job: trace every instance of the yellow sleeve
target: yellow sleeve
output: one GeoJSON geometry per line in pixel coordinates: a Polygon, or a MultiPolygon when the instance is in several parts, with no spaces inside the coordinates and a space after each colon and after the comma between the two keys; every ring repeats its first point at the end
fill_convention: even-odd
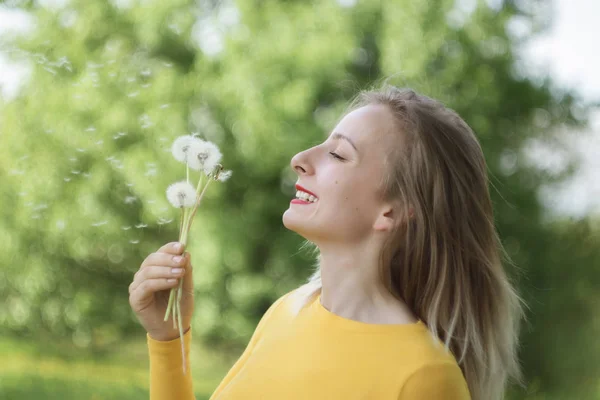
{"type": "Polygon", "coordinates": [[[461,371],[457,364],[449,363],[438,363],[425,365],[416,371],[407,379],[402,388],[398,400],[428,400],[433,399],[456,400],[471,400],[467,384],[461,371]]]}
{"type": "Polygon", "coordinates": [[[191,368],[190,355],[190,347],[192,335],[190,327],[183,337],[186,362],[186,374],[183,376],[181,349],[181,342],[179,338],[169,341],[159,341],[155,340],[147,333],[147,340],[149,352],[150,366],[150,400],[169,400],[173,399],[184,400],[194,400],[193,386],[191,368]]]}
{"type": "Polygon", "coordinates": [[[265,313],[259,322],[247,346],[242,354],[217,387],[210,398],[210,400],[216,399],[220,393],[231,381],[242,368],[262,335],[263,330],[274,311],[279,305],[291,292],[290,292],[282,296],[273,303],[265,313]]]}

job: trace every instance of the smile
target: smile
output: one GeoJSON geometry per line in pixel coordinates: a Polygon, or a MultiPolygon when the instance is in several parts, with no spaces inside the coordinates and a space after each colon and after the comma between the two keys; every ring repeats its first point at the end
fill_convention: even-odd
{"type": "MultiPolygon", "coordinates": [[[[304,203],[313,203],[318,202],[318,197],[313,193],[301,186],[297,184],[295,186],[297,190],[296,195],[296,199],[301,200],[303,204],[304,203]]],[[[294,200],[291,201],[294,203],[301,203],[299,202],[294,202],[294,200]]]]}

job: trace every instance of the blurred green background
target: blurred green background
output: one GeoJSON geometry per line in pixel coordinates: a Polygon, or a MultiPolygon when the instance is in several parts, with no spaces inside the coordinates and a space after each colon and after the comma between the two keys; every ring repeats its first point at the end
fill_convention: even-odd
{"type": "Polygon", "coordinates": [[[584,129],[594,105],[548,78],[532,79],[515,51],[526,38],[549,27],[548,3],[535,0],[475,2],[469,13],[457,13],[454,1],[365,0],[343,1],[202,0],[4,1],[2,7],[26,12],[35,26],[25,35],[3,35],[0,44],[4,56],[28,69],[29,77],[16,97],[0,99],[0,399],[148,399],[148,364],[145,333],[128,306],[128,287],[143,258],[164,243],[178,239],[178,213],[167,204],[165,188],[186,173],[168,152],[175,137],[195,132],[222,148],[225,168],[234,170],[230,181],[210,187],[192,229],[189,249],[195,266],[196,306],[192,363],[197,397],[207,399],[246,344],[260,317],[276,298],[302,283],[309,275],[313,258],[299,247],[304,239],[282,227],[281,217],[293,195],[296,177],[288,163],[295,153],[321,142],[356,91],[390,75],[391,83],[412,88],[439,99],[458,111],[477,133],[489,164],[497,226],[504,244],[518,268],[511,270],[530,309],[522,334],[521,356],[528,389],[511,389],[510,399],[600,399],[600,234],[597,214],[574,219],[549,214],[540,189],[568,179],[578,166],[574,156],[562,168],[549,169],[528,160],[525,150],[539,143],[560,145],[567,135],[584,129]],[[514,35],[506,28],[516,20],[532,28],[526,35],[514,35]]]}

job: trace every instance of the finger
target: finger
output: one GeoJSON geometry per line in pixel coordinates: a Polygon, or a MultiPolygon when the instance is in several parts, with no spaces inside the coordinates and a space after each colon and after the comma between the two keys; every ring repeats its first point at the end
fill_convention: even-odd
{"type": "Polygon", "coordinates": [[[176,242],[172,242],[164,245],[156,251],[158,252],[156,253],[165,253],[169,254],[176,255],[182,254],[185,249],[185,247],[182,243],[176,242]]]}
{"type": "Polygon", "coordinates": [[[150,265],[157,265],[173,267],[180,267],[186,264],[185,258],[185,254],[179,255],[173,255],[168,253],[164,253],[156,252],[157,253],[152,253],[146,257],[146,259],[141,263],[140,270],[150,265]]]}
{"type": "Polygon", "coordinates": [[[173,256],[165,254],[154,253],[148,256],[138,271],[134,275],[133,281],[130,286],[129,293],[133,290],[145,280],[161,277],[168,277],[168,275],[173,273],[171,269],[176,268],[183,269],[182,272],[175,271],[174,276],[178,277],[185,276],[189,267],[191,256],[190,254],[186,252],[181,256],[173,256]]]}
{"type": "Polygon", "coordinates": [[[146,304],[148,299],[153,296],[156,292],[173,288],[178,285],[178,279],[171,281],[165,278],[160,278],[156,279],[151,279],[143,282],[131,292],[129,300],[132,308],[135,312],[141,311],[141,308],[146,304]]]}
{"type": "Polygon", "coordinates": [[[180,266],[176,267],[151,265],[144,268],[138,271],[135,276],[134,280],[130,286],[130,292],[135,289],[141,284],[145,281],[150,279],[165,278],[165,279],[172,278],[181,278],[185,273],[185,266],[180,266]]]}

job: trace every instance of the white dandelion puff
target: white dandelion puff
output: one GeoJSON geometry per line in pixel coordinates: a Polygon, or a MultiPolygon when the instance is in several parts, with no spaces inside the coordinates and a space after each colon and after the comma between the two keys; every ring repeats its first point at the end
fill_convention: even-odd
{"type": "Polygon", "coordinates": [[[179,208],[183,207],[190,208],[194,206],[196,202],[196,191],[194,187],[189,183],[185,181],[181,181],[170,185],[167,189],[167,198],[170,203],[175,207],[179,208]]]}
{"type": "Polygon", "coordinates": [[[188,162],[189,167],[195,170],[202,170],[206,175],[210,174],[221,159],[222,155],[218,147],[214,143],[197,139],[198,142],[194,142],[190,150],[191,156],[188,162]]]}
{"type": "Polygon", "coordinates": [[[189,135],[184,135],[186,136],[181,136],[176,139],[173,143],[171,150],[173,157],[178,161],[185,163],[189,162],[190,154],[190,149],[192,145],[197,139],[189,135]]]}

